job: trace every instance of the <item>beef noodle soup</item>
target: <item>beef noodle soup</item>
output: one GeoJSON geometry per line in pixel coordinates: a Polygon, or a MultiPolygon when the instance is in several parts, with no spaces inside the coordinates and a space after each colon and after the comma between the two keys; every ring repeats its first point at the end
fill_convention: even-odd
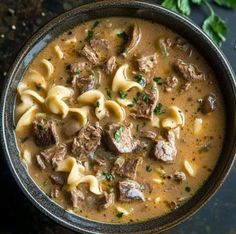
{"type": "Polygon", "coordinates": [[[87,218],[105,222],[122,223],[142,221],[169,213],[183,204],[192,197],[208,178],[215,165],[220,154],[224,137],[225,121],[225,113],[223,99],[214,73],[202,56],[192,45],[180,36],[164,26],[143,20],[131,18],[105,18],[84,23],[61,35],[46,46],[35,58],[29,66],[17,88],[18,93],[15,111],[16,121],[16,137],[22,161],[27,165],[27,170],[35,182],[44,192],[65,209],[87,218]]]}

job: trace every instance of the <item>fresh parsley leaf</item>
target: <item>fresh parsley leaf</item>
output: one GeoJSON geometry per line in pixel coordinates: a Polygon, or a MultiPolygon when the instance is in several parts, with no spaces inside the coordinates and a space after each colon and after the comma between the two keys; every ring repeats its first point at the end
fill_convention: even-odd
{"type": "Polygon", "coordinates": [[[192,3],[199,5],[203,4],[205,0],[191,0],[192,3]]]}
{"type": "Polygon", "coordinates": [[[92,30],[96,28],[99,24],[99,21],[95,21],[91,29],[92,30]]]}
{"type": "Polygon", "coordinates": [[[210,16],[206,19],[205,20],[202,27],[204,31],[207,35],[213,39],[218,46],[221,46],[224,41],[226,40],[227,32],[227,27],[224,20],[217,16],[210,6],[211,5],[207,4],[210,8],[209,8],[211,12],[210,16]]]}
{"type": "Polygon", "coordinates": [[[221,6],[233,8],[236,8],[236,1],[234,0],[214,0],[214,2],[221,6]]]}
{"type": "Polygon", "coordinates": [[[159,115],[165,113],[165,109],[164,111],[163,106],[160,102],[155,108],[154,110],[154,114],[159,115]]]}
{"type": "Polygon", "coordinates": [[[153,171],[152,170],[151,166],[149,165],[146,166],[146,171],[149,172],[153,171]]]}
{"type": "Polygon", "coordinates": [[[107,88],[106,93],[109,99],[112,99],[112,94],[110,90],[108,89],[107,88]]]}
{"type": "Polygon", "coordinates": [[[71,69],[71,64],[67,64],[65,67],[65,68],[67,71],[71,69]]]}
{"type": "Polygon", "coordinates": [[[144,87],[146,83],[144,76],[140,74],[137,74],[135,77],[136,82],[140,84],[140,85],[144,87]]]}
{"type": "Polygon", "coordinates": [[[127,95],[125,92],[121,91],[119,91],[118,94],[121,99],[125,99],[127,95]]]}
{"type": "Polygon", "coordinates": [[[100,105],[99,101],[97,101],[96,106],[97,107],[101,106],[100,105]]]}
{"type": "Polygon", "coordinates": [[[178,9],[182,14],[187,16],[190,15],[191,12],[189,0],[178,0],[177,2],[178,9]]]}
{"type": "Polygon", "coordinates": [[[148,103],[149,99],[149,96],[146,94],[144,94],[142,99],[144,99],[142,100],[146,103],[148,103]]]}
{"type": "Polygon", "coordinates": [[[105,178],[106,180],[111,181],[115,179],[114,175],[110,174],[112,173],[107,172],[103,172],[102,174],[105,178]]]}
{"type": "Polygon", "coordinates": [[[90,41],[94,36],[94,31],[90,30],[87,32],[87,36],[85,40],[88,41],[90,41]]]}
{"type": "Polygon", "coordinates": [[[121,127],[117,130],[116,131],[114,136],[117,143],[119,143],[121,139],[122,131],[123,133],[123,128],[121,127]]]}
{"type": "Polygon", "coordinates": [[[154,77],[153,79],[158,85],[162,85],[163,83],[163,79],[160,77],[154,77]]]}
{"type": "Polygon", "coordinates": [[[185,191],[189,193],[190,191],[191,193],[191,188],[187,186],[185,187],[185,191]]]}
{"type": "Polygon", "coordinates": [[[122,218],[124,213],[122,212],[118,212],[116,216],[119,218],[122,218]]]}
{"type": "Polygon", "coordinates": [[[173,11],[178,12],[178,4],[177,0],[164,0],[161,5],[166,8],[173,11]]]}
{"type": "Polygon", "coordinates": [[[134,107],[134,103],[131,103],[126,106],[131,108],[134,107]]]}
{"type": "Polygon", "coordinates": [[[48,178],[47,180],[46,178],[44,182],[43,181],[43,186],[47,186],[49,182],[48,178]]]}
{"type": "Polygon", "coordinates": [[[204,153],[209,152],[210,148],[212,147],[211,143],[207,143],[209,144],[204,144],[203,147],[202,145],[198,151],[200,153],[204,153]]]}
{"type": "Polygon", "coordinates": [[[121,38],[126,42],[129,40],[129,35],[124,31],[117,34],[117,36],[121,38]]]}

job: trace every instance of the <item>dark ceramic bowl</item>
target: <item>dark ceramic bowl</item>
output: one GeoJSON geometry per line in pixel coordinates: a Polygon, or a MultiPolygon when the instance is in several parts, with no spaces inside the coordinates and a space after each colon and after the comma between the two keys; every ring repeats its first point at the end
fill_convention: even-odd
{"type": "Polygon", "coordinates": [[[233,72],[228,62],[223,54],[207,36],[195,25],[191,21],[165,9],[159,6],[138,1],[121,1],[105,1],[82,6],[72,10],[54,19],[36,33],[26,44],[17,57],[8,74],[5,85],[1,103],[1,142],[7,162],[12,173],[19,186],[32,203],[41,211],[59,223],[71,229],[85,233],[157,233],[170,228],[181,222],[189,217],[194,213],[213,195],[223,182],[230,169],[233,162],[236,148],[235,142],[236,134],[236,89],[233,72]],[[23,75],[27,67],[36,56],[48,43],[63,32],[83,22],[97,18],[111,16],[124,16],[141,18],[153,21],[165,25],[180,34],[192,43],[205,58],[213,68],[215,72],[224,96],[226,111],[226,131],[223,149],[220,157],[214,170],[209,178],[194,196],[186,204],[169,214],[161,217],[138,223],[120,225],[97,222],[69,213],[50,199],[33,181],[27,172],[20,159],[16,143],[14,132],[14,109],[17,86],[23,75]]]}

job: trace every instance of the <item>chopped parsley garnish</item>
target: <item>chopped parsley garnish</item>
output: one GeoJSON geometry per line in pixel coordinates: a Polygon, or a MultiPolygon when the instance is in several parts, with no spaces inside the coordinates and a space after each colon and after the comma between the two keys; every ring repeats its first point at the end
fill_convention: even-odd
{"type": "Polygon", "coordinates": [[[200,153],[205,153],[209,151],[212,146],[211,143],[207,143],[209,144],[206,144],[200,147],[199,152],[200,153]]]}
{"type": "Polygon", "coordinates": [[[128,34],[124,31],[117,34],[117,36],[121,38],[126,42],[130,39],[129,38],[128,34]]]}
{"type": "Polygon", "coordinates": [[[143,101],[146,103],[148,103],[149,99],[149,96],[146,94],[144,94],[143,97],[143,101]]]}
{"type": "Polygon", "coordinates": [[[131,108],[134,107],[134,103],[131,103],[126,106],[131,108]]]}
{"type": "Polygon", "coordinates": [[[118,94],[121,99],[125,99],[127,95],[125,92],[121,91],[119,91],[118,94]]]}
{"type": "Polygon", "coordinates": [[[94,31],[90,30],[89,30],[87,34],[87,36],[85,40],[88,41],[90,41],[94,36],[94,31]]]}
{"type": "Polygon", "coordinates": [[[121,127],[117,130],[116,131],[114,136],[117,143],[119,143],[121,139],[121,135],[123,131],[123,128],[121,127]]]}
{"type": "Polygon", "coordinates": [[[119,218],[122,218],[124,214],[123,212],[118,212],[116,216],[119,218]]]}
{"type": "Polygon", "coordinates": [[[146,166],[146,171],[149,172],[153,171],[152,170],[151,166],[149,165],[146,166]]]}
{"type": "Polygon", "coordinates": [[[187,186],[185,187],[185,191],[189,193],[190,191],[191,193],[191,188],[187,186]]]}
{"type": "Polygon", "coordinates": [[[110,90],[108,89],[107,88],[106,93],[109,99],[112,99],[112,94],[110,90]]]}
{"type": "Polygon", "coordinates": [[[101,106],[100,105],[99,101],[97,101],[96,106],[97,107],[101,106]]]}
{"type": "Polygon", "coordinates": [[[67,64],[65,67],[65,68],[67,71],[71,69],[71,64],[67,64]]]}
{"type": "Polygon", "coordinates": [[[128,49],[126,48],[121,48],[121,49],[120,53],[123,54],[124,52],[124,54],[128,53],[128,49]]]}
{"type": "Polygon", "coordinates": [[[99,25],[99,21],[95,21],[91,29],[93,30],[99,25]]]}
{"type": "Polygon", "coordinates": [[[137,74],[135,77],[136,82],[140,84],[140,85],[144,87],[146,83],[145,80],[144,76],[140,74],[137,74]]]}
{"type": "Polygon", "coordinates": [[[102,174],[105,178],[107,181],[111,181],[115,179],[114,175],[110,174],[112,173],[107,172],[103,172],[102,174]]]}
{"type": "Polygon", "coordinates": [[[154,77],[153,79],[158,85],[162,85],[163,83],[163,79],[160,77],[154,77]]]}
{"type": "Polygon", "coordinates": [[[161,103],[157,103],[159,104],[155,107],[154,112],[154,114],[159,115],[165,113],[165,109],[164,111],[163,106],[161,103]]]}
{"type": "Polygon", "coordinates": [[[26,141],[30,139],[30,137],[29,136],[25,136],[25,137],[21,139],[21,143],[25,143],[26,141]]]}
{"type": "Polygon", "coordinates": [[[78,68],[75,73],[78,75],[80,74],[80,69],[78,68]]]}
{"type": "Polygon", "coordinates": [[[43,186],[47,186],[49,182],[48,178],[47,180],[46,178],[44,182],[43,181],[43,186]]]}

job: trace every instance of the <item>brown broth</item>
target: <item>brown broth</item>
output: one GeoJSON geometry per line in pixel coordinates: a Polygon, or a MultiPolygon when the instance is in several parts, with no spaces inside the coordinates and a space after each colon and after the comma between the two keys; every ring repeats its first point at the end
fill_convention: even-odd
{"type": "MultiPolygon", "coordinates": [[[[176,202],[180,205],[192,197],[200,187],[204,184],[214,167],[220,154],[224,137],[225,121],[225,115],[223,99],[217,82],[214,73],[205,60],[201,55],[201,51],[198,51],[189,44],[192,49],[192,53],[190,57],[184,52],[178,49],[169,49],[170,53],[168,57],[162,57],[159,52],[158,64],[151,72],[150,77],[161,77],[165,78],[172,73],[171,63],[177,58],[180,58],[187,62],[193,63],[206,74],[206,81],[193,84],[190,90],[180,95],[178,90],[174,90],[168,93],[163,90],[163,86],[158,86],[160,94],[160,102],[166,107],[173,105],[178,106],[185,114],[186,123],[180,134],[180,139],[176,141],[176,147],[178,151],[176,161],[172,164],[168,164],[158,161],[154,161],[144,152],[126,156],[131,157],[143,156],[143,161],[142,166],[139,166],[136,180],[140,183],[149,182],[154,188],[151,194],[145,193],[146,202],[136,202],[124,203],[116,201],[114,205],[103,211],[98,211],[94,208],[83,205],[74,212],[90,219],[105,222],[123,223],[141,221],[161,216],[172,211],[171,202],[176,202]],[[197,100],[210,93],[214,93],[217,98],[217,110],[208,115],[203,115],[199,110],[199,104],[197,100]],[[184,171],[187,176],[187,180],[179,184],[175,182],[170,178],[163,179],[163,184],[157,184],[151,180],[159,177],[158,168],[162,168],[167,175],[171,175],[176,171],[184,171]],[[203,129],[200,135],[196,137],[193,133],[194,118],[201,118],[203,121],[203,129]],[[197,176],[192,177],[187,174],[184,168],[183,161],[188,160],[193,166],[197,176]],[[133,212],[126,216],[117,217],[117,213],[116,206],[120,206],[133,212]],[[201,146],[210,142],[211,146],[206,152],[199,152],[201,146]],[[155,197],[160,197],[160,203],[155,203],[155,197]]],[[[134,23],[138,24],[142,32],[142,37],[138,46],[135,50],[135,54],[148,55],[157,52],[156,44],[159,37],[169,38],[173,41],[181,37],[167,28],[161,25],[138,19],[128,18],[109,18],[105,19],[99,19],[99,24],[95,29],[95,36],[101,38],[106,38],[111,44],[112,52],[117,58],[117,62],[119,66],[125,63],[130,63],[130,80],[133,76],[132,71],[136,71],[130,56],[127,60],[117,55],[117,49],[122,44],[122,39],[116,36],[118,32],[126,30],[128,26],[134,23]]],[[[87,35],[87,31],[95,21],[91,21],[80,25],[71,30],[71,33],[66,32],[48,44],[36,57],[30,65],[28,69],[33,69],[46,76],[46,71],[41,62],[42,59],[49,59],[54,66],[55,70],[50,79],[45,78],[49,87],[54,84],[58,84],[70,86],[67,82],[68,74],[65,69],[65,65],[79,60],[76,51],[81,49],[85,43],[85,39],[87,35]],[[58,59],[53,49],[55,45],[59,45],[65,55],[63,60],[58,59]],[[65,44],[65,40],[76,36],[78,42],[74,44],[65,44]]],[[[50,194],[50,191],[57,186],[52,184],[49,177],[52,172],[51,169],[41,170],[36,163],[35,156],[42,148],[37,147],[34,142],[32,135],[32,130],[29,126],[16,134],[19,150],[22,155],[26,148],[32,153],[32,164],[28,166],[29,173],[34,180],[45,193],[50,194]],[[30,138],[24,142],[22,141],[26,136],[30,138]]],[[[68,194],[64,186],[59,193],[59,197],[55,199],[62,207],[69,210],[73,210],[68,194]]],[[[106,95],[106,88],[111,89],[112,77],[107,77],[100,67],[94,69],[101,72],[101,83],[98,89],[106,95]]],[[[138,124],[141,126],[145,123],[145,129],[157,131],[148,121],[133,118],[127,115],[126,121],[133,123],[134,136],[138,124]]],[[[107,118],[101,121],[101,126],[114,120],[111,118],[107,118]]],[[[59,117],[48,112],[47,114],[56,118],[60,121],[66,122],[68,118],[63,120],[59,117]]],[[[91,112],[90,121],[95,121],[95,116],[91,112]]],[[[61,134],[61,141],[69,140],[61,134]]],[[[45,97],[45,92],[41,90],[38,92],[45,97]]],[[[17,99],[17,105],[21,104],[19,96],[17,99]]],[[[76,107],[76,103],[70,103],[71,107],[76,107]]],[[[108,152],[100,149],[104,155],[108,152]]],[[[112,93],[114,99],[117,94],[112,93]]],[[[23,76],[27,77],[28,71],[23,76]]],[[[47,111],[47,109],[42,107],[42,110],[47,111]]],[[[130,108],[126,108],[128,113],[130,108]]],[[[177,75],[180,81],[182,79],[177,75]]],[[[66,177],[69,174],[64,173],[66,177]]],[[[19,119],[20,115],[15,118],[19,119]]]]}

